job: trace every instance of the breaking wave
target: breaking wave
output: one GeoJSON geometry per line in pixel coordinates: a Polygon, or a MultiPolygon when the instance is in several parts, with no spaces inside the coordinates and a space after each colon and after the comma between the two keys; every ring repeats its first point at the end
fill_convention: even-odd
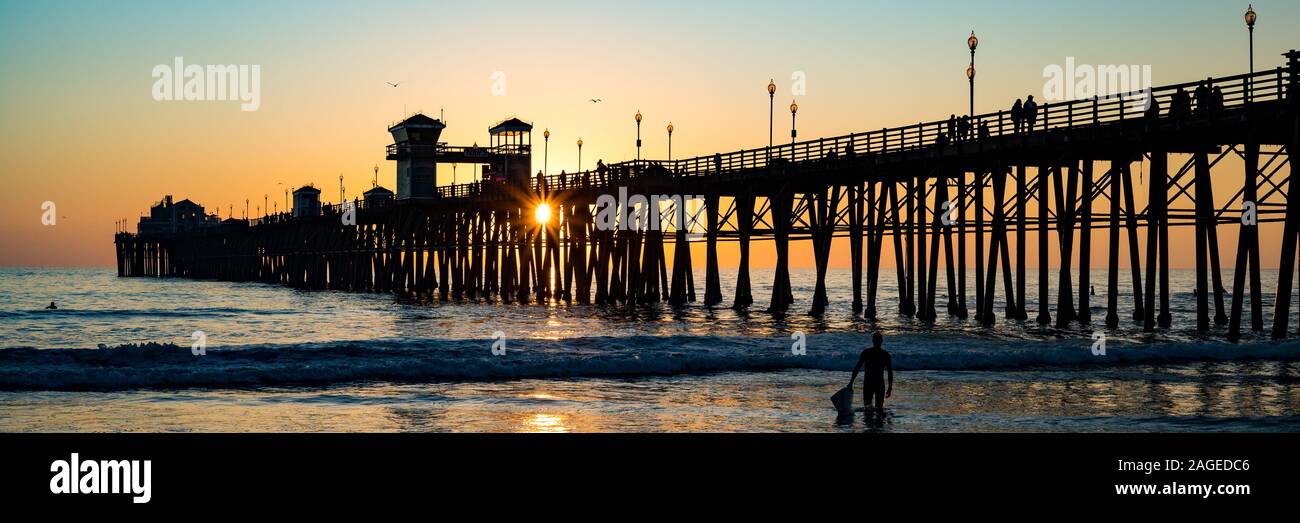
{"type": "MultiPolygon", "coordinates": [[[[372,381],[390,382],[481,381],[537,378],[638,377],[735,371],[757,372],[790,369],[850,370],[859,351],[869,340],[861,334],[831,333],[808,336],[806,355],[792,355],[789,338],[678,336],[589,337],[560,340],[507,340],[505,355],[492,354],[492,340],[392,339],[314,344],[209,347],[203,356],[193,356],[189,347],[166,344],[131,345],[93,349],[0,348],[0,390],[103,391],[141,389],[199,388],[244,388],[323,385],[372,381]]],[[[896,370],[1009,371],[1048,368],[1089,368],[1211,361],[1300,360],[1300,342],[1233,345],[1221,343],[1168,343],[1126,347],[1112,343],[1105,356],[1093,356],[1087,340],[1032,341],[942,337],[920,334],[903,334],[887,339],[896,370]]]]}

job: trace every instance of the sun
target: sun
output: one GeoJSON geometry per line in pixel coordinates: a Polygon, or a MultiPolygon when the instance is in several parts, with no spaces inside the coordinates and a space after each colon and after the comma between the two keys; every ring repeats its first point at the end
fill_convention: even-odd
{"type": "Polygon", "coordinates": [[[538,224],[545,224],[550,221],[552,214],[552,210],[549,204],[543,202],[538,204],[535,210],[535,218],[538,224]]]}

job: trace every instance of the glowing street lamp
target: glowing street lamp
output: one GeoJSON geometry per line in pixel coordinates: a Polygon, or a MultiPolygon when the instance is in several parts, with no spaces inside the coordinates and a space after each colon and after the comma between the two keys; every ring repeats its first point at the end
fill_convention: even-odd
{"type": "Polygon", "coordinates": [[[674,125],[670,122],[667,126],[666,130],[668,134],[668,160],[671,161],[672,159],[672,134],[674,130],[674,125]]]}
{"type": "Polygon", "coordinates": [[[774,103],[774,97],[777,87],[773,79],[770,79],[767,89],[769,96],[769,150],[773,145],[774,103]]]}
{"type": "Polygon", "coordinates": [[[577,138],[578,156],[578,172],[582,172],[582,164],[581,159],[582,153],[583,141],[581,137],[577,138]]]}
{"type": "Polygon", "coordinates": [[[973,30],[967,41],[971,56],[970,60],[970,64],[966,70],[966,74],[970,86],[969,107],[969,115],[974,116],[974,95],[975,65],[975,54],[979,41],[973,30]]]}
{"type": "Polygon", "coordinates": [[[1255,24],[1257,20],[1257,14],[1253,9],[1253,5],[1248,5],[1248,9],[1244,16],[1245,21],[1247,25],[1250,37],[1250,72],[1254,73],[1253,62],[1253,32],[1255,24]]]}
{"type": "Polygon", "coordinates": [[[637,149],[637,160],[639,161],[641,158],[641,149],[642,145],[641,134],[641,124],[643,117],[640,111],[638,110],[634,118],[636,123],[637,131],[636,147],[637,149]]]}
{"type": "MultiPolygon", "coordinates": [[[[1249,34],[1249,70],[1252,75],[1254,73],[1253,33],[1254,27],[1257,20],[1257,14],[1253,9],[1253,5],[1248,4],[1248,9],[1244,16],[1244,19],[1247,25],[1249,34]]],[[[1247,99],[1251,99],[1251,89],[1247,88],[1247,99]]],[[[1249,82],[1253,85],[1253,76],[1249,82]]]]}
{"type": "Polygon", "coordinates": [[[790,110],[792,118],[791,139],[792,146],[794,144],[797,136],[796,117],[799,106],[793,100],[790,106],[790,110]]]}
{"type": "Polygon", "coordinates": [[[548,128],[543,132],[544,140],[544,174],[549,174],[548,170],[549,152],[549,139],[551,134],[548,128]]]}

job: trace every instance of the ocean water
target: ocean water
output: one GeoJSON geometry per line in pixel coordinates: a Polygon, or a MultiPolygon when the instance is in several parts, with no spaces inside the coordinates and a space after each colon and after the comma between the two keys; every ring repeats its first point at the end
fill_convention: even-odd
{"type": "MultiPolygon", "coordinates": [[[[1147,335],[1131,319],[1131,299],[1120,295],[1121,328],[1105,330],[1105,271],[1094,271],[1093,324],[1062,330],[1037,325],[1036,271],[1029,271],[1029,322],[1006,321],[1001,315],[991,329],[945,316],[945,282],[940,280],[939,320],[932,326],[899,316],[893,273],[882,274],[878,322],[852,316],[849,271],[830,271],[830,309],[821,319],[806,315],[815,277],[811,271],[792,271],[796,303],[784,318],[762,312],[770,290],[771,270],[753,271],[756,305],[747,314],[724,307],[509,305],[490,303],[413,304],[390,295],[296,290],[274,285],[118,277],[108,269],[7,269],[0,269],[0,431],[901,431],[1300,431],[1300,341],[1275,342],[1249,332],[1241,344],[1225,343],[1222,326],[1204,337],[1195,332],[1192,272],[1171,273],[1173,329],[1147,335]],[[896,368],[894,396],[883,421],[837,419],[828,397],[845,384],[856,357],[875,331],[883,332],[896,368]],[[205,341],[205,355],[192,354],[196,330],[205,341]],[[1096,336],[1105,336],[1106,355],[1093,355],[1096,336]],[[795,338],[805,340],[806,355],[791,350],[795,338]]],[[[1265,320],[1271,321],[1272,273],[1264,274],[1265,320]]],[[[723,271],[724,297],[729,299],[736,274],[723,271]]],[[[1132,286],[1122,274],[1120,292],[1132,286]]]]}

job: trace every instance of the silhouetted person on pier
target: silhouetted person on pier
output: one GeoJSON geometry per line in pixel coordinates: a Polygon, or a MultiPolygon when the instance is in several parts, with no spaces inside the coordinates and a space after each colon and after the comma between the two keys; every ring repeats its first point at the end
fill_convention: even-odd
{"type": "Polygon", "coordinates": [[[1029,94],[1023,107],[1023,116],[1025,120],[1025,127],[1028,132],[1033,132],[1036,124],[1038,105],[1034,100],[1033,96],[1029,94]]]}
{"type": "Polygon", "coordinates": [[[990,138],[990,131],[988,126],[986,122],[981,122],[978,128],[978,136],[980,140],[984,140],[990,138]]]}
{"type": "Polygon", "coordinates": [[[55,310],[58,308],[55,303],[56,302],[51,301],[49,305],[45,308],[48,310],[55,310]]]}
{"type": "Polygon", "coordinates": [[[1013,133],[1019,133],[1022,131],[1024,115],[1022,99],[1017,99],[1010,110],[1010,115],[1013,125],[1013,133]]]}
{"type": "Polygon", "coordinates": [[[1212,92],[1209,86],[1208,82],[1201,82],[1194,92],[1196,107],[1196,115],[1202,117],[1208,116],[1213,104],[1212,99],[1212,92]]]}
{"type": "Polygon", "coordinates": [[[1225,98],[1221,87],[1215,87],[1212,92],[1212,110],[1217,113],[1219,111],[1223,110],[1225,106],[1225,98]]]}
{"type": "Polygon", "coordinates": [[[607,166],[603,164],[603,160],[598,159],[597,166],[597,174],[598,182],[603,185],[608,185],[609,183],[607,166]]]}
{"type": "Polygon", "coordinates": [[[893,373],[891,355],[882,348],[883,338],[879,332],[873,334],[873,346],[862,351],[853,371],[849,386],[851,390],[860,370],[864,373],[864,388],[863,395],[864,405],[869,415],[873,412],[883,417],[884,411],[884,400],[892,395],[893,373]],[[888,379],[886,383],[886,372],[888,379]]]}
{"type": "Polygon", "coordinates": [[[1180,121],[1190,115],[1191,109],[1191,98],[1185,89],[1180,89],[1172,95],[1169,113],[1170,116],[1180,121]]]}
{"type": "Polygon", "coordinates": [[[950,117],[947,123],[947,134],[950,139],[955,141],[957,137],[957,119],[955,114],[950,114],[950,117]]]}

